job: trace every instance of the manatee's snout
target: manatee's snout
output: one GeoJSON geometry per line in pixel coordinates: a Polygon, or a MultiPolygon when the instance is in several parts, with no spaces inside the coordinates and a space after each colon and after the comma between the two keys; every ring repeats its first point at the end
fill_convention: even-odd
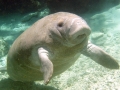
{"type": "Polygon", "coordinates": [[[89,36],[91,32],[91,29],[90,28],[85,21],[80,18],[74,18],[71,23],[70,27],[69,36],[74,39],[79,36],[79,37],[84,35],[89,36]]]}
{"type": "Polygon", "coordinates": [[[74,39],[78,39],[76,38],[82,39],[84,37],[88,37],[89,36],[91,32],[90,28],[86,27],[79,26],[74,29],[71,29],[70,34],[69,32],[69,37],[73,40],[74,39]]]}
{"type": "Polygon", "coordinates": [[[71,23],[69,32],[68,35],[69,33],[68,38],[69,44],[70,42],[72,46],[72,44],[75,45],[81,43],[84,39],[85,41],[87,37],[88,39],[89,34],[90,36],[91,30],[90,28],[85,21],[81,18],[74,18],[71,23]]]}

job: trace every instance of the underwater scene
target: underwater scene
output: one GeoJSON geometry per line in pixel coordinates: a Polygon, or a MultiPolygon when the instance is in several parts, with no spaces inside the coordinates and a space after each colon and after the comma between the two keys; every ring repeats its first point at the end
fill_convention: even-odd
{"type": "Polygon", "coordinates": [[[12,0],[0,0],[0,90],[120,90],[120,71],[119,67],[120,63],[120,0],[58,0],[18,0],[20,1],[12,0]]]}

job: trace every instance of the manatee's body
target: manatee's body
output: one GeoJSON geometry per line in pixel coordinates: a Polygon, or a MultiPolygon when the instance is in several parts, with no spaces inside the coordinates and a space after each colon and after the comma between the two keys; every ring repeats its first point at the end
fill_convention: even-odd
{"type": "Polygon", "coordinates": [[[78,58],[81,53],[91,58],[98,63],[104,66],[112,69],[116,69],[119,68],[118,64],[113,58],[96,46],[90,43],[88,43],[88,38],[91,32],[89,27],[85,21],[80,17],[74,14],[69,13],[65,12],[61,12],[53,14],[52,14],[45,17],[35,23],[28,29],[19,36],[15,41],[11,47],[11,48],[8,54],[7,61],[7,71],[11,79],[15,80],[16,81],[31,81],[42,80],[44,77],[44,80],[46,84],[48,83],[51,76],[55,76],[63,72],[71,66],[78,58]]]}

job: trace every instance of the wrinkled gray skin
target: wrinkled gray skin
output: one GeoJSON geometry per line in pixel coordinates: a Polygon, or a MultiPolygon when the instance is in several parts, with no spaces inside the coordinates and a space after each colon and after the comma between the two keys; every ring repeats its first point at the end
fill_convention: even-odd
{"type": "Polygon", "coordinates": [[[8,54],[7,61],[7,71],[11,79],[15,80],[16,81],[23,81],[21,82],[27,81],[31,81],[42,80],[44,77],[44,82],[46,85],[49,81],[51,77],[55,76],[60,74],[70,67],[78,58],[80,54],[84,54],[86,56],[91,58],[91,59],[105,67],[112,69],[117,69],[120,67],[119,66],[115,59],[98,47],[87,41],[91,32],[90,28],[84,20],[80,17],[74,14],[65,12],[57,12],[59,13],[52,14],[45,17],[39,20],[35,23],[28,29],[21,34],[15,41],[11,47],[8,54]]]}

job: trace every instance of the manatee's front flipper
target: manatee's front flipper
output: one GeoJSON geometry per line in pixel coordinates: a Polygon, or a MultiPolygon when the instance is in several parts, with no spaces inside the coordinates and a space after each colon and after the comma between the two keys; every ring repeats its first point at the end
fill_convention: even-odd
{"type": "Polygon", "coordinates": [[[87,46],[83,52],[81,53],[84,54],[86,56],[90,57],[92,59],[96,62],[100,64],[105,67],[112,69],[119,69],[119,65],[116,60],[105,52],[100,48],[97,46],[96,46],[89,42],[87,46]]]}
{"type": "Polygon", "coordinates": [[[53,72],[53,65],[51,61],[49,60],[48,55],[48,51],[42,48],[39,48],[38,51],[38,53],[41,65],[40,69],[44,76],[44,83],[47,84],[48,84],[49,81],[52,76],[53,72]]]}

